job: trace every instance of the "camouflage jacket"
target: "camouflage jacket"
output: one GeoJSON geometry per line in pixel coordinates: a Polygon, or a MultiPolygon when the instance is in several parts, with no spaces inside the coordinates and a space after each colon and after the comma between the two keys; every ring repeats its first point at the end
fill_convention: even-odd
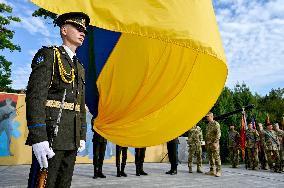
{"type": "Polygon", "coordinates": [[[276,131],[276,133],[278,137],[280,144],[281,145],[283,146],[284,145],[283,141],[284,143],[284,131],[283,130],[280,130],[276,131]]]}
{"type": "Polygon", "coordinates": [[[80,140],[86,140],[86,121],[85,98],[85,72],[84,67],[80,64],[78,60],[72,61],[68,54],[61,45],[59,48],[61,62],[66,72],[70,73],[72,67],[75,71],[75,78],[73,83],[65,83],[60,75],[58,62],[54,63],[54,51],[53,47],[44,47],[38,51],[34,57],[31,65],[32,69],[29,79],[26,96],[26,101],[27,123],[29,132],[26,144],[30,145],[44,141],[49,140],[52,134],[51,132],[51,128],[56,122],[59,112],[59,108],[46,106],[47,100],[62,101],[65,88],[67,92],[66,93],[65,102],[71,104],[77,105],[80,109],[73,108],[73,110],[67,109],[63,109],[57,137],[54,138],[53,143],[53,149],[60,150],[74,150],[79,146],[80,140]]]}
{"type": "Polygon", "coordinates": [[[238,132],[235,130],[230,130],[228,133],[228,147],[238,147],[239,145],[240,136],[238,132]]]}
{"type": "Polygon", "coordinates": [[[220,124],[216,121],[214,120],[213,122],[209,123],[208,123],[206,131],[206,135],[205,138],[206,144],[217,143],[219,143],[219,140],[221,136],[220,124]]]}
{"type": "Polygon", "coordinates": [[[265,130],[261,130],[260,132],[259,130],[260,143],[261,145],[260,146],[264,148],[265,140],[265,133],[266,131],[265,130]]]}
{"type": "Polygon", "coordinates": [[[201,145],[201,141],[203,140],[203,136],[201,128],[198,126],[196,126],[192,128],[188,131],[188,145],[201,145]]]}
{"type": "Polygon", "coordinates": [[[246,147],[249,148],[255,148],[259,147],[257,146],[257,142],[260,141],[260,138],[257,130],[253,129],[247,129],[246,132],[246,147]]]}
{"type": "Polygon", "coordinates": [[[278,138],[277,133],[273,130],[267,130],[265,133],[264,141],[265,141],[264,145],[266,150],[278,150],[279,141],[278,138]]]}

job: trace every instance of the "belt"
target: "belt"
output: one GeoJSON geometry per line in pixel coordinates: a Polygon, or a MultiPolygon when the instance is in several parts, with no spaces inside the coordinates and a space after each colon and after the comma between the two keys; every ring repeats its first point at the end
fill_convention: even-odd
{"type": "MultiPolygon", "coordinates": [[[[69,110],[73,111],[74,109],[74,105],[75,107],[75,111],[80,112],[80,105],[76,104],[76,105],[73,103],[64,102],[63,109],[68,110],[69,110]]],[[[48,107],[56,108],[60,108],[61,103],[60,101],[52,100],[47,100],[46,105],[48,107]]]]}

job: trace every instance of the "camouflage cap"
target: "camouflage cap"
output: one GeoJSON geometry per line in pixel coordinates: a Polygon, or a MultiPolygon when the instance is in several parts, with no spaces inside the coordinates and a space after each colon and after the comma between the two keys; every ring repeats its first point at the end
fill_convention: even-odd
{"type": "Polygon", "coordinates": [[[89,25],[90,21],[90,19],[88,15],[82,12],[71,12],[60,15],[56,20],[56,25],[60,27],[65,24],[71,24],[78,27],[78,26],[81,27],[86,31],[86,27],[89,25]]]}
{"type": "Polygon", "coordinates": [[[213,113],[212,112],[208,112],[206,115],[206,117],[210,116],[211,114],[213,117],[213,113]]]}
{"type": "Polygon", "coordinates": [[[280,124],[276,123],[272,126],[277,127],[279,127],[279,125],[280,124]]]}

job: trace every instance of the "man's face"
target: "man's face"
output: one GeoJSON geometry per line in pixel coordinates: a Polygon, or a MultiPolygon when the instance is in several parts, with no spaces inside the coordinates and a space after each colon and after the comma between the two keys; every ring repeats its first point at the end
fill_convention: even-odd
{"type": "Polygon", "coordinates": [[[66,25],[62,26],[61,31],[68,43],[69,43],[76,46],[76,47],[81,46],[84,40],[85,36],[84,30],[82,28],[73,26],[74,25],[68,24],[64,24],[66,25]]]}
{"type": "Polygon", "coordinates": [[[212,122],[213,120],[213,116],[214,115],[210,114],[206,116],[206,118],[208,122],[212,122]]]}
{"type": "Polygon", "coordinates": [[[267,126],[267,128],[268,130],[272,130],[273,128],[273,126],[271,124],[267,126]]]}
{"type": "Polygon", "coordinates": [[[249,129],[252,129],[252,123],[249,123],[248,126],[249,129]]]}

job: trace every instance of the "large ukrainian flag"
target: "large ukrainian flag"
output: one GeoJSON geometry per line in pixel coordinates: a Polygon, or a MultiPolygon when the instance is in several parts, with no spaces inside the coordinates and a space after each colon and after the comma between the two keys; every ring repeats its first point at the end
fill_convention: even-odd
{"type": "Polygon", "coordinates": [[[31,0],[37,5],[57,14],[82,11],[90,15],[92,27],[90,33],[83,46],[78,52],[85,65],[87,76],[87,93],[86,97],[87,103],[92,113],[96,115],[95,82],[97,83],[99,94],[98,115],[95,122],[95,130],[109,140],[122,146],[142,147],[160,144],[170,140],[182,134],[198,122],[210,109],[215,103],[223,88],[227,74],[227,69],[225,57],[211,0],[55,0],[31,0]]]}

